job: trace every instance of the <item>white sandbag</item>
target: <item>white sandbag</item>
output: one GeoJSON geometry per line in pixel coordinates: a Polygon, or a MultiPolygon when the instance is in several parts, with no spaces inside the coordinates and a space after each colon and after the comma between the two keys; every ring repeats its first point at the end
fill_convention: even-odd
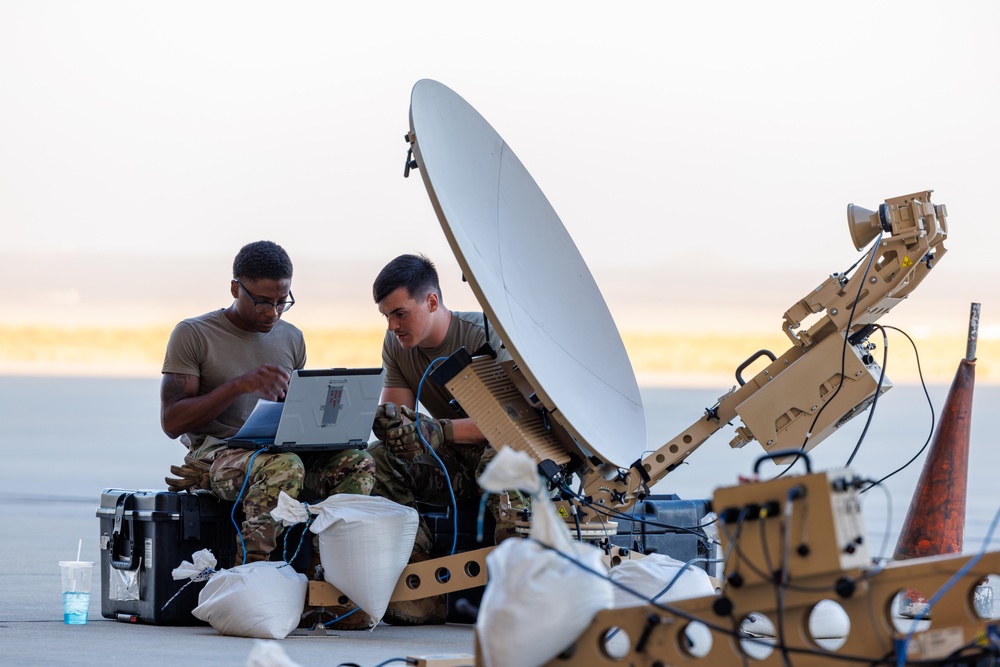
{"type": "Polygon", "coordinates": [[[191,612],[195,617],[209,623],[221,634],[225,635],[266,639],[282,639],[297,627],[303,611],[308,583],[306,576],[284,563],[254,562],[218,572],[212,577],[199,594],[199,605],[191,612]]]}
{"type": "Polygon", "coordinates": [[[485,490],[495,494],[505,490],[517,489],[533,495],[539,492],[542,488],[542,481],[537,472],[537,464],[525,453],[505,446],[501,446],[491,462],[483,471],[477,480],[478,484],[485,490]]]}
{"type": "Polygon", "coordinates": [[[479,611],[476,630],[486,667],[540,667],[569,647],[590,623],[598,611],[611,607],[613,596],[600,549],[590,545],[572,541],[565,523],[559,519],[532,462],[527,455],[509,448],[501,448],[480,479],[480,484],[489,490],[515,488],[532,493],[532,522],[529,539],[507,539],[487,556],[488,582],[479,611]],[[581,566],[599,574],[587,573],[581,566]],[[559,554],[569,555],[576,563],[559,554]]]}
{"type": "Polygon", "coordinates": [[[326,580],[344,593],[372,618],[376,626],[383,617],[397,582],[410,557],[418,527],[419,517],[415,510],[384,498],[350,494],[339,494],[326,500],[319,507],[310,530],[318,535],[320,557],[326,580]]]}
{"type": "Polygon", "coordinates": [[[715,590],[707,573],[702,569],[693,565],[685,568],[683,562],[661,554],[652,554],[635,560],[627,560],[612,568],[609,575],[612,581],[623,585],[642,596],[639,597],[617,586],[614,587],[614,608],[619,608],[646,604],[652,598],[659,603],[711,595],[715,595],[715,590]],[[670,589],[663,590],[668,584],[670,589]]]}
{"type": "Polygon", "coordinates": [[[291,660],[281,645],[275,641],[267,641],[257,640],[252,648],[244,667],[302,667],[299,663],[291,660]]]}

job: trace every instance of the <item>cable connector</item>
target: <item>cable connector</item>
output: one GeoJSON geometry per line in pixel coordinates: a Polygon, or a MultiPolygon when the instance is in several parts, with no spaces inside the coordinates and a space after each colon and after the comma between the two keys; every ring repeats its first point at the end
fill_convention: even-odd
{"type": "Polygon", "coordinates": [[[875,325],[869,323],[866,324],[857,331],[848,337],[848,341],[851,345],[856,346],[864,342],[876,329],[875,325]]]}
{"type": "Polygon", "coordinates": [[[538,472],[544,477],[551,482],[557,482],[561,481],[562,473],[562,469],[555,462],[550,459],[545,459],[537,465],[538,472]]]}
{"type": "Polygon", "coordinates": [[[780,515],[780,503],[774,499],[766,502],[760,507],[759,516],[762,519],[774,517],[780,515]]]}

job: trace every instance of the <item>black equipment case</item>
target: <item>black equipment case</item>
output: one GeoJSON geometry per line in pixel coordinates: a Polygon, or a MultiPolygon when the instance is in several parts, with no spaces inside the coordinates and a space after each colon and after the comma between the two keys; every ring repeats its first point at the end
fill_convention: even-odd
{"type": "MultiPolygon", "coordinates": [[[[460,508],[458,514],[458,538],[455,538],[455,524],[452,507],[427,505],[418,501],[417,506],[432,535],[433,542],[431,556],[436,558],[450,555],[454,543],[456,553],[461,553],[495,545],[495,519],[490,511],[484,512],[483,542],[477,542],[478,507],[474,506],[460,508]]],[[[478,613],[478,608],[485,590],[483,586],[446,594],[448,623],[475,624],[478,613]]]]}
{"type": "Polygon", "coordinates": [[[236,530],[230,518],[232,503],[220,501],[208,491],[172,493],[167,491],[104,489],[97,513],[100,523],[102,613],[103,617],[128,622],[169,625],[187,625],[202,624],[190,614],[198,603],[198,595],[205,583],[173,579],[171,573],[183,560],[191,561],[195,552],[207,547],[218,560],[216,570],[232,567],[236,556],[236,530]]]}
{"type": "Polygon", "coordinates": [[[691,565],[704,570],[711,576],[716,576],[716,566],[703,561],[717,558],[715,542],[705,528],[705,517],[711,510],[710,503],[707,499],[683,500],[672,494],[653,494],[636,503],[634,509],[625,516],[616,516],[614,520],[618,522],[618,534],[611,538],[611,543],[618,546],[625,547],[644,554],[658,553],[685,562],[700,559],[691,565]]]}

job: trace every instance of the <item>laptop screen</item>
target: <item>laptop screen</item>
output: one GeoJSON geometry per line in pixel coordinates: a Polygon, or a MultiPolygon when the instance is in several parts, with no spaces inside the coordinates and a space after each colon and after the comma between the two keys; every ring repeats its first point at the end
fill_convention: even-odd
{"type": "Polygon", "coordinates": [[[249,448],[264,447],[279,451],[311,451],[346,448],[363,448],[369,441],[375,413],[381,392],[384,368],[364,368],[356,369],[334,368],[293,371],[284,403],[259,400],[253,413],[238,433],[227,442],[232,446],[249,448]]]}

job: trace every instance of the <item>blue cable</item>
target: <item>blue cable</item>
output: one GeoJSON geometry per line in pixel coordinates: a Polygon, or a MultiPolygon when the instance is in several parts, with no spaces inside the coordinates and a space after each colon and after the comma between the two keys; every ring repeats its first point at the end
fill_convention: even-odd
{"type": "Polygon", "coordinates": [[[360,607],[355,607],[355,608],[339,617],[335,618],[328,622],[324,623],[324,627],[329,626],[346,618],[350,616],[356,612],[360,610],[360,607]]]}
{"type": "Polygon", "coordinates": [[[246,488],[252,469],[253,464],[256,457],[266,449],[258,449],[250,458],[245,475],[244,482],[234,502],[231,512],[231,521],[236,529],[237,534],[243,554],[243,560],[241,565],[246,564],[247,553],[244,540],[242,535],[242,531],[235,518],[235,513],[241,498],[246,488]]]}
{"type": "MultiPolygon", "coordinates": [[[[239,501],[245,490],[255,458],[264,450],[260,449],[255,452],[251,457],[247,467],[244,482],[233,504],[230,515],[230,519],[234,526],[243,552],[243,561],[241,565],[246,563],[246,549],[241,529],[235,518],[235,514],[239,501]]],[[[166,608],[180,592],[180,590],[161,607],[161,611],[166,608]]],[[[215,573],[214,569],[208,568],[199,573],[209,575],[215,573]]],[[[197,579],[192,577],[189,582],[182,586],[181,590],[191,583],[194,583],[197,579]]]]}
{"type": "MultiPolygon", "coordinates": [[[[704,562],[709,564],[724,562],[725,559],[711,559],[703,557],[696,557],[685,562],[664,588],[650,598],[646,598],[640,595],[641,599],[655,604],[657,600],[667,592],[679,579],[684,572],[694,564],[698,562],[704,562]]],[[[606,639],[609,640],[619,632],[620,628],[616,628],[608,634],[606,639]]]]}
{"type": "Polygon", "coordinates": [[[420,396],[423,385],[432,368],[436,363],[447,360],[447,357],[440,357],[430,362],[419,382],[416,397],[416,402],[415,411],[417,428],[416,429],[418,436],[428,452],[432,455],[439,465],[445,477],[452,504],[453,516],[453,542],[451,550],[451,555],[455,554],[457,546],[457,537],[458,533],[457,518],[457,503],[449,474],[443,462],[426,440],[419,426],[420,408],[420,396]]]}
{"type": "Polygon", "coordinates": [[[673,577],[662,590],[655,594],[650,600],[654,602],[663,595],[676,583],[686,570],[696,563],[703,562],[707,564],[712,564],[724,562],[722,558],[713,559],[702,557],[695,557],[684,563],[673,577]]]}
{"type": "MultiPolygon", "coordinates": [[[[230,515],[231,521],[236,529],[237,534],[243,553],[243,560],[241,564],[246,564],[247,553],[244,540],[242,535],[242,531],[235,518],[235,512],[244,493],[250,477],[254,461],[259,454],[267,451],[267,447],[254,451],[249,461],[243,484],[236,498],[230,515]]],[[[283,556],[286,564],[290,564],[298,554],[300,550],[309,526],[314,517],[310,515],[305,524],[302,535],[300,536],[299,543],[291,559],[287,559],[287,543],[288,531],[285,531],[283,538],[283,556]]],[[[307,509],[309,504],[303,503],[307,509]]]]}
{"type": "Polygon", "coordinates": [[[309,531],[308,530],[315,517],[315,515],[309,513],[309,503],[303,502],[303,507],[307,513],[307,519],[303,525],[303,529],[294,552],[290,559],[287,554],[288,542],[288,536],[291,531],[290,527],[285,531],[283,537],[283,546],[282,555],[286,565],[290,565],[298,555],[309,531]]]}
{"type": "Polygon", "coordinates": [[[477,514],[477,518],[476,539],[478,544],[482,544],[484,537],[484,522],[486,507],[490,493],[484,489],[483,493],[481,497],[477,514]]]}

